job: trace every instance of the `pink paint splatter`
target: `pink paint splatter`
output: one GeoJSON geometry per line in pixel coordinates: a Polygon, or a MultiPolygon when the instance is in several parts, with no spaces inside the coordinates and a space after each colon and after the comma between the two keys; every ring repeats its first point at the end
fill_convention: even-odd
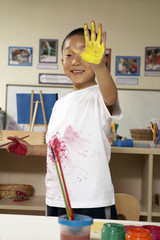
{"type": "Polygon", "coordinates": [[[69,144],[72,144],[76,141],[80,139],[79,134],[78,136],[77,132],[74,131],[71,126],[68,126],[65,131],[64,133],[64,137],[65,141],[69,144]]]}
{"type": "MultiPolygon", "coordinates": [[[[80,157],[82,156],[86,158],[88,153],[87,145],[86,144],[87,140],[81,137],[80,137],[79,133],[73,130],[72,126],[69,125],[65,130],[63,135],[62,135],[58,132],[54,135],[53,135],[48,143],[49,150],[48,152],[48,156],[50,160],[51,160],[53,164],[52,168],[49,167],[50,163],[48,163],[48,171],[51,173],[53,167],[53,171],[55,171],[55,168],[54,161],[51,149],[52,146],[57,161],[61,163],[63,169],[65,169],[65,177],[74,184],[78,182],[80,182],[86,179],[87,179],[87,174],[88,174],[85,169],[79,167],[76,163],[77,162],[71,160],[74,154],[72,156],[72,148],[73,150],[73,154],[75,150],[80,157]]],[[[70,190],[69,193],[70,195],[70,190]]]]}
{"type": "MultiPolygon", "coordinates": [[[[68,126],[65,131],[62,137],[58,132],[54,135],[52,137],[48,143],[49,148],[51,148],[52,146],[55,155],[60,161],[61,163],[67,160],[68,161],[69,161],[69,157],[68,156],[69,152],[67,147],[66,144],[72,146],[76,147],[77,144],[78,150],[81,144],[82,146],[82,140],[79,136],[77,132],[75,132],[71,126],[68,126]]],[[[51,150],[49,152],[49,157],[53,162],[53,158],[51,150]]]]}
{"type": "Polygon", "coordinates": [[[50,150],[49,153],[50,160],[51,158],[53,162],[53,156],[51,151],[51,147],[52,147],[56,158],[62,163],[64,159],[67,160],[68,160],[67,149],[67,148],[63,140],[61,139],[57,139],[59,138],[55,135],[54,134],[48,143],[48,146],[50,150]]]}

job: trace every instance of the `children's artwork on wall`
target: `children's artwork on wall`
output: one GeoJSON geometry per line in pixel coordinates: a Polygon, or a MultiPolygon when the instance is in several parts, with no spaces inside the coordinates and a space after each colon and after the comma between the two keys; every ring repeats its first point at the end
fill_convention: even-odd
{"type": "Polygon", "coordinates": [[[39,76],[39,84],[47,84],[62,85],[73,85],[72,81],[64,74],[44,74],[40,73],[39,76]]]}
{"type": "Polygon", "coordinates": [[[138,56],[116,56],[116,69],[115,74],[118,76],[140,76],[140,57],[138,56]]]}
{"type": "Polygon", "coordinates": [[[15,47],[11,46],[10,48],[9,46],[8,61],[8,65],[17,66],[32,66],[33,50],[31,47],[15,47]]]}
{"type": "Polygon", "coordinates": [[[146,47],[145,50],[145,75],[154,76],[160,76],[160,47],[146,47]]]}
{"type": "Polygon", "coordinates": [[[106,50],[105,48],[105,59],[104,57],[106,65],[110,73],[111,69],[111,49],[107,48],[106,50]]]}
{"type": "Polygon", "coordinates": [[[56,39],[40,39],[39,44],[39,63],[57,63],[58,61],[58,40],[56,39]]]}

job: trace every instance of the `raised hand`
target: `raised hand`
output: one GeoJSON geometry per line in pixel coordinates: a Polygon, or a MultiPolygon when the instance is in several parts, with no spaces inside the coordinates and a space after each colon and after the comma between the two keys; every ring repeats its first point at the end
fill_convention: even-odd
{"type": "Polygon", "coordinates": [[[98,31],[97,38],[96,40],[96,35],[95,24],[92,20],[91,27],[91,40],[89,37],[88,28],[87,24],[84,25],[84,29],[85,39],[86,47],[84,52],[80,54],[81,57],[85,62],[93,64],[99,64],[101,61],[104,55],[105,49],[104,44],[105,40],[105,36],[103,33],[103,42],[101,41],[102,37],[102,27],[101,23],[98,27],[98,31]]]}

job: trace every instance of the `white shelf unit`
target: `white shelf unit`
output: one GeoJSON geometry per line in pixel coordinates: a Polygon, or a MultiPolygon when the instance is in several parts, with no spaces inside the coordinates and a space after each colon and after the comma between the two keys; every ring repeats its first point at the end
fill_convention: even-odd
{"type": "Polygon", "coordinates": [[[115,190],[115,192],[122,192],[131,194],[138,198],[141,204],[141,219],[148,221],[155,221],[159,221],[160,217],[160,206],[155,203],[155,194],[160,192],[160,149],[158,148],[122,148],[112,147],[112,155],[110,165],[112,178],[115,190]]]}

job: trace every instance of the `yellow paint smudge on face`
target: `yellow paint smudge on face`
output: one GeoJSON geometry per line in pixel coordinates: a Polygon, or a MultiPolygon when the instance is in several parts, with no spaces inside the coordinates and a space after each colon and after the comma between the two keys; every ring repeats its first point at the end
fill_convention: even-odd
{"type": "Polygon", "coordinates": [[[72,50],[76,53],[78,53],[78,51],[74,49],[72,50]]]}

